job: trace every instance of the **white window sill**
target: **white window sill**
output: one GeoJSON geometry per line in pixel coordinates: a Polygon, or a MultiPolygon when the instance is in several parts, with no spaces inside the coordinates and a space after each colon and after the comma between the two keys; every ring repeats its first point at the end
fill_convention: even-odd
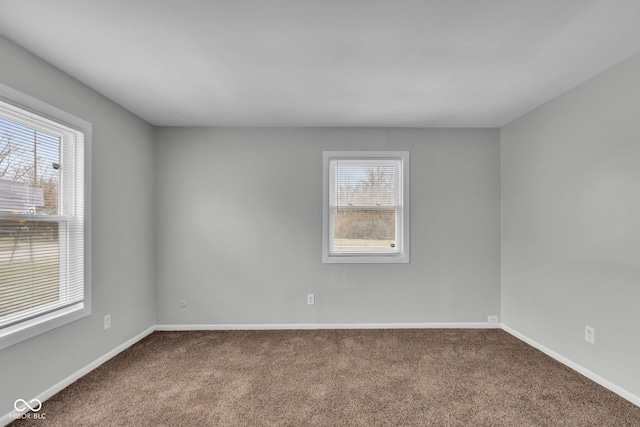
{"type": "Polygon", "coordinates": [[[406,263],[410,263],[410,257],[406,254],[382,255],[368,255],[364,256],[352,255],[331,255],[323,257],[323,263],[352,264],[362,264],[377,263],[381,264],[406,263]]]}
{"type": "Polygon", "coordinates": [[[13,325],[0,330],[0,350],[1,350],[56,328],[74,321],[91,314],[90,307],[83,303],[79,303],[72,306],[13,325]]]}

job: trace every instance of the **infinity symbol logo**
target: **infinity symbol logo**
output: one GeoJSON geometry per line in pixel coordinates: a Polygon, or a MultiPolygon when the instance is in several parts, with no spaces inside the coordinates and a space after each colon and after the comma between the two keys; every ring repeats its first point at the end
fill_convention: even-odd
{"type": "Polygon", "coordinates": [[[34,412],[38,412],[42,408],[42,404],[40,400],[36,399],[33,399],[29,402],[24,401],[26,400],[21,399],[17,399],[14,404],[15,411],[16,410],[20,412],[24,411],[28,409],[34,412]],[[24,406],[20,408],[19,405],[20,403],[24,405],[24,406]]]}

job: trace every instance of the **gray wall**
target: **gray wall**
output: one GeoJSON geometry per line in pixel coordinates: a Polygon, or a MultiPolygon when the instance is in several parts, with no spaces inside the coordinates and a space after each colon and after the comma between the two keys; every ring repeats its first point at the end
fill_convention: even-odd
{"type": "Polygon", "coordinates": [[[93,183],[92,187],[93,237],[92,252],[93,314],[82,319],[0,351],[0,415],[13,411],[13,402],[18,398],[28,399],[34,397],[146,329],[154,325],[154,260],[152,219],[153,215],[153,133],[152,127],[120,107],[4,38],[0,37],[0,82],[88,121],[93,124],[93,183]],[[106,312],[112,314],[112,328],[103,332],[103,316],[106,312]]]}
{"type": "Polygon", "coordinates": [[[157,235],[157,324],[239,324],[404,322],[486,322],[487,316],[500,313],[499,133],[497,129],[440,130],[428,129],[225,129],[160,128],[156,131],[157,235]],[[322,150],[409,150],[411,154],[411,263],[403,265],[351,265],[321,264],[322,194],[322,150]],[[316,306],[306,305],[306,293],[316,293],[316,306]],[[182,298],[189,302],[184,310],[177,305],[182,298]]]}
{"type": "Polygon", "coordinates": [[[636,395],[640,395],[640,196],[640,56],[636,56],[590,81],[504,127],[501,131],[502,186],[502,317],[505,324],[636,395]],[[595,327],[595,346],[584,341],[584,325],[595,327]]]}

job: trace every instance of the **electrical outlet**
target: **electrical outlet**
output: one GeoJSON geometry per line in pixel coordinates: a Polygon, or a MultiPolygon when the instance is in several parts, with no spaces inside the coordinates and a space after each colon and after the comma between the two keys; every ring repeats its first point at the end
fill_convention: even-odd
{"type": "Polygon", "coordinates": [[[588,343],[594,344],[595,342],[595,329],[591,327],[587,326],[585,326],[585,341],[590,342],[588,343]]]}
{"type": "Polygon", "coordinates": [[[313,294],[308,294],[307,297],[307,304],[312,305],[316,304],[315,303],[315,295],[313,294]]]}
{"type": "Polygon", "coordinates": [[[180,300],[179,305],[181,308],[185,308],[187,305],[187,304],[186,300],[180,300]]]}
{"type": "Polygon", "coordinates": [[[104,330],[106,330],[110,328],[111,326],[111,318],[110,314],[108,314],[104,316],[104,330]]]}
{"type": "Polygon", "coordinates": [[[498,323],[499,321],[499,316],[488,316],[488,323],[498,323]]]}

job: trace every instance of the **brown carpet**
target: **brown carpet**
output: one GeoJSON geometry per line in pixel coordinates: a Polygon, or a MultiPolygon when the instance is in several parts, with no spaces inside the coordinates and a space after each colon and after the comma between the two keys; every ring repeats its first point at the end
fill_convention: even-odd
{"type": "Polygon", "coordinates": [[[155,332],[42,404],[46,420],[19,421],[12,425],[55,426],[384,426],[640,426],[640,408],[630,403],[501,330],[434,330],[225,331],[155,332]]]}

